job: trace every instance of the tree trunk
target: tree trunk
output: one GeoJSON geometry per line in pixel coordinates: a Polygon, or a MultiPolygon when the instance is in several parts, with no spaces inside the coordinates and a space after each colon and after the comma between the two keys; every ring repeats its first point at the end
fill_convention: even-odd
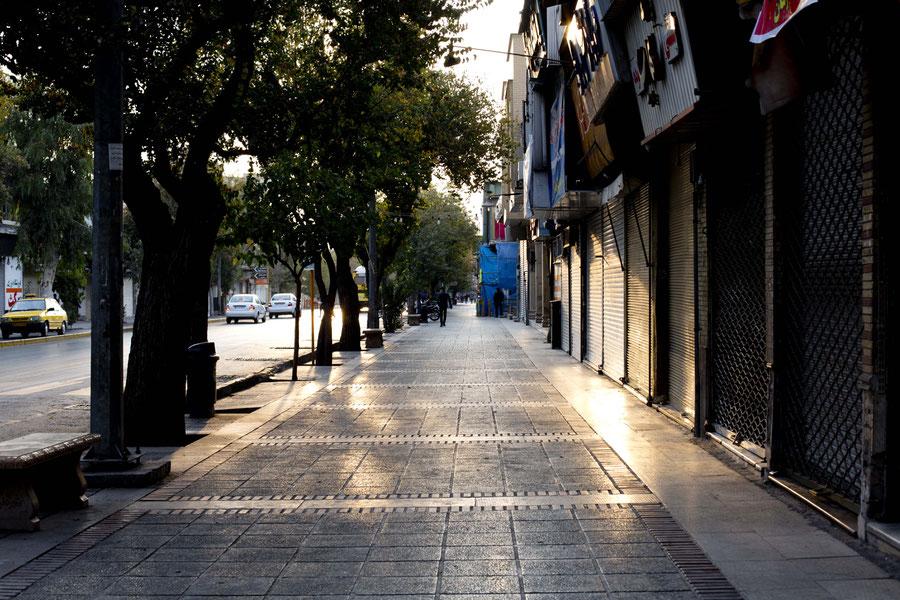
{"type": "MultiPolygon", "coordinates": [[[[191,211],[179,208],[174,224],[169,222],[169,236],[156,235],[144,239],[145,255],[124,393],[125,413],[126,445],[181,445],[184,441],[186,354],[188,345],[207,340],[207,308],[210,271],[209,262],[218,228],[225,210],[213,200],[201,203],[197,200],[191,211]]],[[[191,190],[210,198],[210,188],[200,183],[191,190]]]]}
{"type": "Polygon", "coordinates": [[[329,285],[326,290],[321,269],[321,261],[315,261],[315,279],[320,292],[322,312],[322,318],[317,339],[316,366],[329,366],[333,365],[332,356],[332,320],[335,297],[338,286],[335,265],[330,253],[326,249],[323,256],[329,271],[329,285]]]}
{"type": "Polygon", "coordinates": [[[350,267],[350,255],[345,256],[338,251],[336,261],[337,276],[342,314],[342,326],[340,342],[340,350],[360,352],[362,347],[360,343],[361,331],[359,320],[360,306],[357,287],[353,277],[353,273],[350,267]]]}
{"type": "Polygon", "coordinates": [[[55,248],[51,248],[48,252],[47,260],[44,265],[39,284],[39,295],[43,297],[52,297],[54,281],[59,261],[59,258],[55,248]]]}
{"type": "Polygon", "coordinates": [[[296,288],[296,295],[298,304],[295,308],[294,313],[294,345],[293,356],[292,381],[297,381],[298,377],[297,374],[299,355],[300,308],[300,304],[302,301],[302,280],[303,272],[301,268],[297,273],[293,274],[296,288]]]}

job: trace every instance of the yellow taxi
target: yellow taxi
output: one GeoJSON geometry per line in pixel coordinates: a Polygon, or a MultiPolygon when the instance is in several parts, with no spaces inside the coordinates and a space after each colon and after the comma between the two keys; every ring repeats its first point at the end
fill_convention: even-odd
{"type": "Polygon", "coordinates": [[[8,339],[12,333],[20,333],[24,339],[34,332],[46,336],[50,330],[55,330],[59,336],[65,334],[68,326],[67,314],[54,298],[39,298],[27,293],[23,298],[14,303],[9,310],[0,317],[0,329],[3,339],[8,339]]]}

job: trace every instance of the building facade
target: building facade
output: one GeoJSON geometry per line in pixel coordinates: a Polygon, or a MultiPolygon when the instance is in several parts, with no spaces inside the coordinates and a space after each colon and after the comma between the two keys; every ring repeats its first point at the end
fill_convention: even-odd
{"type": "Polygon", "coordinates": [[[825,0],[772,17],[778,3],[756,0],[712,4],[689,0],[583,0],[563,2],[525,0],[519,29],[526,58],[515,76],[526,88],[522,132],[522,216],[529,224],[510,233],[520,243],[520,297],[535,303],[519,315],[537,327],[546,327],[551,345],[620,384],[697,435],[713,438],[758,468],[762,476],[809,502],[864,539],[886,539],[878,522],[900,519],[900,449],[887,433],[898,424],[898,402],[891,402],[889,348],[896,298],[888,255],[894,242],[885,227],[892,215],[893,172],[886,164],[896,116],[886,106],[887,55],[886,7],[841,7],[825,0]]]}

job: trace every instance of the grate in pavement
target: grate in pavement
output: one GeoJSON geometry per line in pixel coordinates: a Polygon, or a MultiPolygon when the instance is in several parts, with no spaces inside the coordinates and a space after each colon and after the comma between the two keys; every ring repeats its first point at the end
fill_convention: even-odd
{"type": "Polygon", "coordinates": [[[741,600],[741,595],[686,532],[681,527],[663,506],[636,505],[632,508],[644,523],[650,532],[682,573],[696,593],[704,600],[741,600]]]}
{"type": "Polygon", "coordinates": [[[0,599],[12,598],[45,576],[65,565],[70,561],[84,553],[143,514],[146,510],[129,508],[117,512],[18,568],[0,579],[0,599]]]}

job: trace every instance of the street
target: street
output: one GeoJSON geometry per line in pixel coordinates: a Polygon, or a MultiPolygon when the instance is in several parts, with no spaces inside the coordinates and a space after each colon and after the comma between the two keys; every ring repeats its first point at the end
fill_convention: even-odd
{"type": "MultiPolygon", "coordinates": [[[[0,347],[0,442],[35,432],[87,432],[90,427],[90,337],[53,336],[40,343],[0,347]]],[[[209,322],[208,339],[215,343],[218,357],[217,376],[219,386],[289,359],[293,356],[293,319],[280,317],[256,324],[248,320],[226,325],[225,320],[209,322]]],[[[310,350],[311,313],[307,310],[301,315],[300,342],[301,354],[310,350]]],[[[333,321],[333,340],[339,340],[341,328],[340,310],[336,309],[333,321]]],[[[126,331],[123,335],[124,364],[127,364],[132,332],[126,331]]],[[[320,314],[316,311],[316,329],[318,333],[320,314]]],[[[360,317],[363,326],[367,316],[364,312],[360,317]]]]}

